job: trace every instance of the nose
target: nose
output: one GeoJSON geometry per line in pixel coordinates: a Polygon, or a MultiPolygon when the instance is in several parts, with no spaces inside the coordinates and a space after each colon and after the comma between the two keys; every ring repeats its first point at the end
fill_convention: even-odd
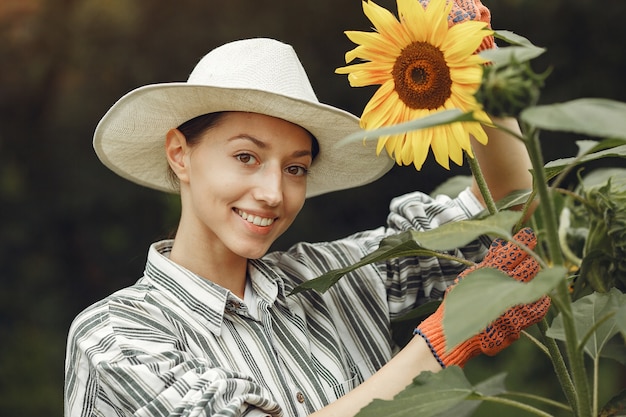
{"type": "Polygon", "coordinates": [[[267,166],[262,169],[257,177],[253,196],[257,201],[261,201],[271,207],[276,207],[283,201],[283,179],[282,170],[278,167],[271,167],[267,166]]]}

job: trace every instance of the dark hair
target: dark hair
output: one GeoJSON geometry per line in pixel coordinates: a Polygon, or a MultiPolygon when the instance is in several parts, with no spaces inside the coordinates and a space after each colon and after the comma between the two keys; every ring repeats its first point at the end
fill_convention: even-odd
{"type": "MultiPolygon", "coordinates": [[[[202,134],[207,130],[217,125],[222,118],[227,113],[223,112],[216,112],[212,113],[204,114],[193,118],[181,124],[177,128],[185,137],[187,144],[194,147],[201,139],[202,134]]],[[[168,180],[174,189],[178,190],[180,185],[178,178],[169,165],[167,173],[168,180]]]]}
{"type": "MultiPolygon", "coordinates": [[[[227,112],[223,111],[204,114],[193,118],[183,123],[177,128],[185,137],[188,145],[193,146],[197,144],[201,139],[202,135],[208,130],[216,126],[227,112]]],[[[308,131],[307,132],[311,138],[312,146],[311,150],[313,160],[319,153],[319,144],[316,138],[308,131]]],[[[169,181],[177,188],[179,187],[178,179],[171,169],[170,167],[168,170],[169,181]]]]}
{"type": "Polygon", "coordinates": [[[214,112],[195,117],[183,123],[177,128],[185,137],[188,144],[192,146],[196,144],[200,139],[203,133],[209,129],[217,125],[226,112],[214,112]]]}

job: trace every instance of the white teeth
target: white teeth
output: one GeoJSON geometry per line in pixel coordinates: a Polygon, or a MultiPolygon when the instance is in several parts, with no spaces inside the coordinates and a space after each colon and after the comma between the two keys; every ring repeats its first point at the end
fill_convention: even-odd
{"type": "Polygon", "coordinates": [[[262,217],[249,214],[241,210],[238,210],[238,212],[239,216],[250,223],[251,223],[258,226],[263,226],[263,227],[271,225],[274,221],[274,219],[272,218],[262,218],[262,217]]]}

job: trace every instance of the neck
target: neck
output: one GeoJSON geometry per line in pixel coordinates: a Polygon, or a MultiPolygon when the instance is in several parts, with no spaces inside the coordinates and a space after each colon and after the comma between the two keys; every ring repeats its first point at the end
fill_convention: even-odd
{"type": "Polygon", "coordinates": [[[208,280],[230,291],[237,296],[243,299],[245,289],[247,268],[247,259],[224,250],[216,250],[216,248],[208,247],[204,242],[191,240],[177,236],[174,241],[173,247],[169,258],[174,262],[203,278],[208,280]]]}

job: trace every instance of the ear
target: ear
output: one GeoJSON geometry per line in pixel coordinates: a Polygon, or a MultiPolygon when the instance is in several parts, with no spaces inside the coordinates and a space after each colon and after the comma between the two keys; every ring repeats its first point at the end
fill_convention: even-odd
{"type": "Polygon", "coordinates": [[[168,131],[166,135],[165,150],[168,163],[170,167],[181,183],[188,182],[189,175],[188,172],[188,165],[186,157],[188,150],[187,142],[185,136],[177,129],[175,128],[168,131]]]}

